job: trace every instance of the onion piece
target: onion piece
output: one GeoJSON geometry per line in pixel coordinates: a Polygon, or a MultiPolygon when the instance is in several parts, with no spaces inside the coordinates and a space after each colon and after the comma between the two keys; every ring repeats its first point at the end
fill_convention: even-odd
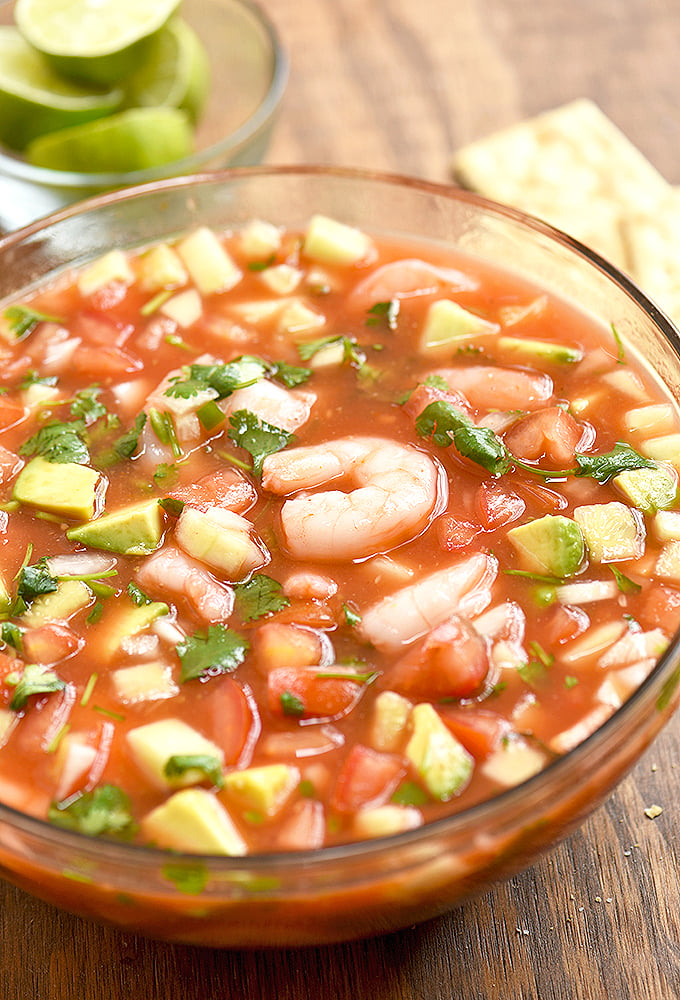
{"type": "Polygon", "coordinates": [[[117,558],[100,553],[90,552],[59,555],[48,558],[46,563],[48,571],[53,577],[72,576],[89,576],[96,577],[116,567],[117,558]]]}

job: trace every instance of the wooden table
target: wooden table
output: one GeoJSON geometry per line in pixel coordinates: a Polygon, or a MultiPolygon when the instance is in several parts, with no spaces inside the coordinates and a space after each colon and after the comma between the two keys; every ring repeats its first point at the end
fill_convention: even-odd
{"type": "MultiPolygon", "coordinates": [[[[675,719],[606,805],[579,831],[540,864],[447,917],[382,939],[324,948],[283,952],[217,952],[160,944],[95,926],[36,902],[8,885],[0,886],[0,997],[4,1000],[271,1000],[491,1000],[670,1000],[680,995],[680,717],[675,719]],[[664,808],[653,821],[643,810],[654,803],[664,808]]],[[[677,0],[353,0],[263,0],[292,56],[292,76],[285,106],[269,157],[270,162],[319,162],[387,169],[445,182],[453,148],[505,125],[580,96],[591,96],[673,183],[680,183],[680,136],[679,125],[680,5],[677,0]]]]}

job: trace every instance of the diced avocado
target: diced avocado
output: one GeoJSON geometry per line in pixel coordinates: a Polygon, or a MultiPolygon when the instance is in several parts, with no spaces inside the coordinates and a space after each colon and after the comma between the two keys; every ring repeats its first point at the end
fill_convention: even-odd
{"type": "Polygon", "coordinates": [[[431,794],[440,801],[447,801],[462,790],[468,783],[472,774],[474,763],[473,758],[448,729],[432,705],[424,702],[413,707],[411,715],[412,733],[406,748],[405,753],[431,794]]]}
{"type": "Polygon", "coordinates": [[[633,506],[649,514],[672,507],[676,502],[678,491],[678,475],[671,466],[658,465],[651,468],[642,468],[627,470],[620,473],[613,478],[612,483],[626,498],[633,506]]]}
{"type": "Polygon", "coordinates": [[[504,787],[513,787],[523,782],[544,769],[548,762],[547,756],[537,748],[528,744],[523,740],[506,740],[502,746],[491,754],[482,765],[481,769],[485,777],[504,787]]]}
{"type": "Polygon", "coordinates": [[[656,461],[666,461],[672,464],[676,468],[680,468],[680,433],[673,433],[646,439],[640,446],[641,453],[646,457],[656,461]]]}
{"type": "Polygon", "coordinates": [[[146,839],[162,848],[201,854],[218,854],[230,856],[241,856],[247,854],[247,847],[226,810],[213,793],[201,788],[189,788],[176,793],[143,818],[140,825],[146,839]]]}
{"type": "Polygon", "coordinates": [[[97,485],[100,478],[100,473],[84,465],[73,463],[52,463],[39,456],[27,463],[15,481],[13,492],[14,499],[51,513],[84,520],[92,518],[95,506],[97,485]]]}
{"type": "Polygon", "coordinates": [[[676,583],[680,583],[680,541],[676,540],[672,540],[664,544],[657,559],[655,567],[655,575],[663,579],[676,583]]]}
{"type": "Polygon", "coordinates": [[[167,289],[181,287],[187,283],[188,275],[177,253],[168,244],[162,243],[153,247],[140,256],[136,263],[140,286],[144,291],[155,292],[167,289]]]}
{"type": "Polygon", "coordinates": [[[215,233],[207,227],[200,227],[177,243],[176,249],[198,290],[205,295],[227,291],[234,287],[240,280],[243,275],[215,233]]]}
{"type": "Polygon", "coordinates": [[[154,498],[105,514],[98,518],[68,530],[66,534],[68,539],[89,546],[128,555],[144,555],[153,552],[160,545],[164,528],[164,516],[158,500],[154,498]]]}
{"type": "Polygon", "coordinates": [[[518,337],[502,336],[497,341],[498,348],[504,352],[509,352],[521,355],[528,358],[540,361],[573,364],[583,359],[583,350],[579,347],[547,341],[518,337]]]}
{"type": "Polygon", "coordinates": [[[274,816],[283,806],[300,782],[300,772],[296,767],[280,763],[230,771],[224,777],[224,791],[243,807],[254,810],[267,816],[274,816]]]}
{"type": "Polygon", "coordinates": [[[562,515],[547,515],[513,528],[508,531],[508,537],[520,557],[521,566],[528,571],[562,578],[571,576],[577,573],[583,561],[585,551],[583,537],[579,526],[572,520],[562,515]]]}
{"type": "Polygon", "coordinates": [[[347,265],[356,263],[366,258],[373,248],[373,242],[367,235],[355,228],[323,215],[315,214],[310,219],[304,239],[303,252],[309,258],[328,264],[347,265]]]}
{"type": "Polygon", "coordinates": [[[193,785],[205,780],[205,773],[197,769],[189,769],[178,775],[167,776],[164,772],[169,759],[175,756],[203,756],[216,759],[222,767],[224,760],[224,754],[222,749],[184,721],[177,718],[165,718],[128,731],[126,738],[130,751],[139,768],[156,787],[165,790],[193,785]]]}
{"type": "Polygon", "coordinates": [[[63,580],[58,583],[56,591],[37,596],[22,616],[22,620],[28,627],[39,627],[54,621],[66,621],[79,611],[92,603],[94,599],[91,591],[82,581],[70,580],[63,580]]]}
{"type": "Polygon", "coordinates": [[[203,315],[202,299],[196,289],[188,289],[174,295],[160,306],[159,312],[173,320],[181,327],[185,329],[192,325],[203,315]]]}
{"type": "Polygon", "coordinates": [[[125,601],[108,601],[106,607],[105,618],[102,622],[103,629],[102,633],[105,637],[102,652],[107,659],[116,654],[125,640],[139,634],[147,628],[159,617],[168,614],[169,608],[167,604],[160,602],[153,602],[139,606],[131,605],[125,601]]]}
{"type": "Polygon", "coordinates": [[[658,541],[663,542],[674,540],[680,540],[680,511],[676,510],[670,511],[663,510],[657,512],[652,519],[652,528],[654,535],[658,541]]]}
{"type": "Polygon", "coordinates": [[[423,818],[419,809],[411,806],[402,806],[394,804],[387,804],[382,806],[360,809],[354,817],[353,826],[354,832],[357,837],[362,839],[383,837],[392,835],[422,826],[423,818]]]}
{"type": "Polygon", "coordinates": [[[256,261],[268,258],[280,248],[282,239],[280,230],[270,222],[258,219],[253,219],[242,230],[240,236],[241,248],[246,257],[256,261]]]}
{"type": "Polygon", "coordinates": [[[422,350],[431,352],[454,345],[457,342],[468,340],[479,336],[497,333],[499,329],[498,325],[487,321],[467,310],[451,299],[440,299],[431,304],[426,315],[420,339],[420,345],[422,350]]]}
{"type": "Polygon", "coordinates": [[[374,701],[369,740],[371,748],[380,751],[396,751],[401,747],[410,717],[412,706],[412,702],[393,691],[387,690],[381,692],[374,701]]]}
{"type": "Polygon", "coordinates": [[[131,268],[126,255],[122,250],[114,249],[104,255],[82,270],[78,279],[78,288],[82,295],[87,296],[91,295],[102,288],[114,282],[121,282],[129,286],[135,281],[135,276],[131,268]]]}
{"type": "Polygon", "coordinates": [[[176,543],[188,554],[221,571],[230,582],[240,582],[254,570],[264,565],[269,559],[268,554],[253,536],[251,522],[237,514],[221,508],[212,508],[204,512],[186,505],[178,520],[175,532],[176,543]]]}
{"type": "Polygon", "coordinates": [[[162,700],[173,697],[180,692],[173,679],[170,667],[165,663],[158,661],[149,661],[118,669],[111,674],[111,678],[117,697],[125,704],[134,704],[138,702],[162,700]]]}
{"type": "Polygon", "coordinates": [[[614,501],[609,503],[584,505],[574,509],[574,519],[580,527],[591,559],[596,562],[601,563],[640,558],[644,550],[645,531],[641,515],[623,503],[614,501]]]}

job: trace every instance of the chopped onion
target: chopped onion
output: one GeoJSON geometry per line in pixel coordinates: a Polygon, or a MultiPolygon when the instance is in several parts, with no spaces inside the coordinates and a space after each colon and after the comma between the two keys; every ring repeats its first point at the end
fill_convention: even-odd
{"type": "Polygon", "coordinates": [[[50,574],[55,577],[70,576],[96,576],[114,568],[117,564],[116,558],[102,553],[88,552],[67,554],[50,557],[47,561],[47,567],[50,574]]]}

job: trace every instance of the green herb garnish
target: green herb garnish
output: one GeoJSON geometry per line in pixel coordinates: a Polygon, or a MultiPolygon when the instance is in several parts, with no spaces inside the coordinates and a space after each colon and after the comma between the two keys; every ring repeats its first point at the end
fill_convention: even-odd
{"type": "Polygon", "coordinates": [[[248,582],[234,585],[236,609],[243,622],[249,622],[277,612],[290,604],[289,599],[283,594],[281,584],[277,581],[264,574],[255,574],[248,582]]]}
{"type": "Polygon", "coordinates": [[[222,624],[210,625],[206,633],[198,632],[178,643],[176,648],[182,665],[180,679],[181,683],[208,675],[233,672],[243,661],[249,646],[248,642],[242,637],[222,624]]]}
{"type": "Polygon", "coordinates": [[[163,774],[170,779],[183,776],[189,771],[198,771],[217,788],[222,788],[224,783],[221,762],[216,756],[195,754],[193,755],[174,755],[169,757],[163,769],[163,774]]]}
{"type": "Polygon", "coordinates": [[[17,339],[21,338],[31,333],[36,326],[42,322],[63,322],[62,318],[52,315],[42,313],[26,305],[21,304],[18,304],[7,307],[4,311],[4,316],[7,320],[11,331],[17,339]]]}
{"type": "Polygon", "coordinates": [[[34,695],[54,693],[65,688],[66,684],[54,671],[50,670],[39,664],[28,663],[20,675],[12,674],[6,676],[5,681],[16,688],[10,704],[11,711],[19,711],[25,707],[29,698],[34,695]]]}
{"type": "Polygon", "coordinates": [[[85,442],[85,424],[81,421],[73,421],[68,423],[54,422],[46,425],[24,443],[19,450],[21,455],[26,456],[37,455],[52,463],[63,463],[88,464],[90,460],[88,448],[85,442]]]}
{"type": "Polygon", "coordinates": [[[132,819],[129,800],[126,794],[116,786],[108,784],[60,802],[52,802],[48,814],[48,820],[55,825],[91,836],[111,835],[129,837],[134,833],[135,825],[132,819]]]}
{"type": "Polygon", "coordinates": [[[287,431],[258,418],[257,415],[247,410],[238,410],[231,414],[229,421],[230,425],[229,436],[238,446],[243,448],[250,453],[253,459],[253,469],[258,476],[262,470],[263,461],[268,455],[280,451],[294,440],[294,435],[287,431]]]}

